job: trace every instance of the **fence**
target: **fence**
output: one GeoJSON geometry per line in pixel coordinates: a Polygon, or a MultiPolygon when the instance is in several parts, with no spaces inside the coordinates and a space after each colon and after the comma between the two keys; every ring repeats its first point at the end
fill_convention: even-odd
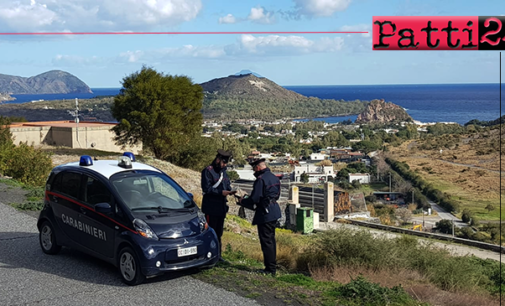
{"type": "Polygon", "coordinates": [[[298,202],[301,207],[308,207],[313,208],[314,212],[319,213],[319,221],[324,222],[325,217],[324,210],[325,202],[324,193],[324,189],[318,188],[302,187],[298,187],[298,202]]]}

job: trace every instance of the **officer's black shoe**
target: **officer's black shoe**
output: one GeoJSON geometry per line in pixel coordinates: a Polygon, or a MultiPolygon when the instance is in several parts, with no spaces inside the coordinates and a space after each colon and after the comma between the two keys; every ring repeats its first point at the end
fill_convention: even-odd
{"type": "Polygon", "coordinates": [[[268,275],[274,276],[276,275],[276,271],[272,271],[264,269],[260,269],[262,270],[258,270],[257,273],[268,275]]]}

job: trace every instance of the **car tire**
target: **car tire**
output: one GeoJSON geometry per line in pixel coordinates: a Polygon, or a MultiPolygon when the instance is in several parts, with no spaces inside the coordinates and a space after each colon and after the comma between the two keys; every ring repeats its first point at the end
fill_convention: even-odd
{"type": "Polygon", "coordinates": [[[118,259],[118,266],[121,277],[123,282],[128,285],[133,286],[141,284],[145,279],[145,277],[142,273],[140,263],[136,254],[130,247],[125,247],[120,251],[118,259]]]}
{"type": "Polygon", "coordinates": [[[56,238],[55,234],[54,229],[50,222],[46,221],[44,221],[40,227],[39,238],[40,245],[44,253],[51,255],[57,254],[61,249],[61,246],[57,244],[56,238]]]}

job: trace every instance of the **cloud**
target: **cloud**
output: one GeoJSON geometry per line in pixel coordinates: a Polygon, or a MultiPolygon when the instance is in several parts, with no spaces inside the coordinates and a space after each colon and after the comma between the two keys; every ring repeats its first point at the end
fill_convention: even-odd
{"type": "Polygon", "coordinates": [[[201,0],[149,0],[145,1],[129,0],[116,1],[112,0],[47,0],[43,3],[39,0],[22,1],[0,0],[0,26],[5,32],[10,31],[14,32],[27,31],[39,32],[50,31],[61,31],[65,30],[74,32],[95,31],[119,31],[145,29],[161,26],[173,26],[194,19],[202,9],[201,0]]]}
{"type": "Polygon", "coordinates": [[[94,56],[90,57],[86,57],[71,55],[62,55],[60,54],[52,59],[52,64],[56,66],[66,66],[64,67],[73,66],[93,66],[102,65],[106,64],[106,58],[94,56]]]}
{"type": "Polygon", "coordinates": [[[355,32],[367,32],[369,33],[355,34],[346,34],[344,38],[345,40],[345,46],[344,50],[349,51],[354,53],[359,52],[365,52],[372,51],[372,26],[367,24],[359,24],[355,25],[345,25],[339,28],[338,31],[355,32]]]}
{"type": "Polygon", "coordinates": [[[222,47],[208,46],[201,46],[185,45],[185,46],[173,48],[167,48],[143,51],[143,50],[130,51],[122,52],[115,61],[121,62],[134,63],[140,62],[165,61],[177,58],[178,59],[182,58],[195,59],[197,58],[210,59],[222,57],[225,53],[222,47]]]}
{"type": "MultiPolygon", "coordinates": [[[[345,25],[341,27],[339,31],[352,32],[367,32],[369,33],[365,33],[359,34],[361,37],[365,37],[366,38],[371,37],[372,32],[372,28],[371,25],[365,24],[360,24],[358,25],[345,25]]],[[[358,34],[356,34],[349,34],[346,36],[350,37],[351,35],[353,36],[358,34]]]]}
{"type": "Polygon", "coordinates": [[[313,17],[327,17],[332,15],[338,11],[342,11],[346,10],[352,0],[294,0],[298,15],[302,16],[313,17]]]}
{"type": "Polygon", "coordinates": [[[272,12],[267,11],[265,8],[261,7],[257,6],[259,7],[255,7],[251,8],[250,15],[249,13],[248,19],[255,23],[266,24],[268,24],[275,23],[276,19],[275,21],[274,13],[272,12]]]}
{"type": "Polygon", "coordinates": [[[306,54],[338,52],[344,49],[344,38],[340,37],[323,37],[316,40],[312,40],[301,36],[285,36],[273,35],[263,36],[241,35],[235,43],[223,46],[216,46],[212,45],[204,46],[184,45],[186,46],[147,50],[129,50],[112,57],[84,57],[72,55],[57,55],[51,62],[56,66],[103,66],[107,64],[134,64],[139,63],[158,64],[163,62],[187,60],[207,60],[217,59],[221,60],[250,59],[258,56],[262,58],[275,58],[281,56],[297,56],[306,54]]]}
{"type": "Polygon", "coordinates": [[[237,20],[232,14],[228,14],[228,15],[219,18],[219,24],[233,24],[237,22],[237,20]]]}
{"type": "Polygon", "coordinates": [[[324,52],[334,52],[342,49],[344,41],[339,37],[331,38],[325,37],[316,41],[300,36],[284,36],[274,35],[264,36],[242,35],[236,44],[226,46],[225,49],[227,55],[239,56],[242,55],[265,55],[272,56],[293,55],[297,55],[324,52]]]}

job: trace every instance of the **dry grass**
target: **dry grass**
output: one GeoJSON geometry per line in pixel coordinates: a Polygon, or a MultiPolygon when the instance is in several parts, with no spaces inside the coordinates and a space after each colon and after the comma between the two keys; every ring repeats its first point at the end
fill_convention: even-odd
{"type": "Polygon", "coordinates": [[[321,281],[336,281],[343,284],[346,284],[360,275],[364,276],[367,279],[372,282],[380,284],[382,286],[391,288],[400,285],[405,286],[413,284],[428,282],[428,280],[423,277],[416,271],[402,269],[398,271],[387,270],[373,271],[369,269],[353,267],[343,267],[320,268],[310,269],[310,273],[314,280],[321,281]]]}
{"type": "MultiPolygon", "coordinates": [[[[498,133],[491,130],[489,138],[476,138],[476,143],[463,143],[469,136],[461,136],[459,147],[451,149],[444,149],[442,154],[437,150],[420,150],[414,141],[407,142],[396,148],[390,148],[393,158],[407,163],[412,171],[415,171],[438,189],[449,194],[456,200],[460,202],[463,208],[469,208],[482,220],[499,220],[500,189],[499,156],[498,152],[489,150],[489,154],[483,154],[476,152],[490,146],[489,141],[497,141],[498,133]],[[489,203],[497,208],[489,213],[485,208],[489,203]]],[[[505,183],[504,177],[501,177],[502,183],[505,183]]],[[[505,210],[501,217],[505,218],[505,210]]],[[[502,199],[505,199],[502,192],[502,199]]]]}
{"type": "Polygon", "coordinates": [[[404,286],[405,290],[413,297],[422,302],[426,302],[431,305],[458,306],[496,306],[501,305],[499,298],[492,298],[487,295],[479,295],[474,293],[470,295],[464,292],[452,292],[444,291],[429,284],[417,284],[409,286],[404,286]]]}
{"type": "Polygon", "coordinates": [[[450,292],[442,290],[430,284],[428,280],[416,271],[401,269],[397,271],[387,270],[374,271],[362,268],[338,267],[330,268],[318,268],[310,270],[311,277],[317,281],[334,281],[345,284],[361,275],[371,282],[380,284],[381,286],[391,288],[395,286],[401,285],[409,295],[420,302],[425,302],[431,305],[464,306],[489,306],[500,305],[499,300],[488,295],[480,295],[476,293],[468,294],[464,292],[450,292]]]}

